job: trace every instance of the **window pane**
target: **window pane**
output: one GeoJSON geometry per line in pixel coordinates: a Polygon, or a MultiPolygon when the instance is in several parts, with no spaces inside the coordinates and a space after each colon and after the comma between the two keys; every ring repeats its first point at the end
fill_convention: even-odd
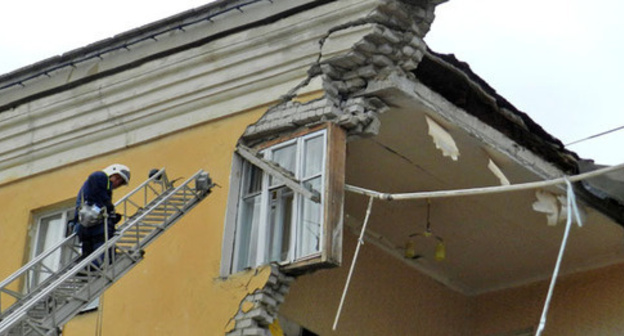
{"type": "MultiPolygon", "coordinates": [[[[275,162],[281,167],[292,173],[295,177],[296,163],[296,143],[276,149],[272,152],[272,156],[271,161],[275,162]]],[[[270,181],[270,185],[281,183],[278,178],[275,182],[272,177],[270,181]]]]}
{"type": "MultiPolygon", "coordinates": [[[[297,243],[297,257],[304,257],[321,251],[321,232],[322,208],[320,203],[316,203],[308,199],[302,199],[302,209],[301,220],[298,232],[297,243]]],[[[316,190],[321,190],[321,177],[305,182],[316,190]]]]}
{"type": "MultiPolygon", "coordinates": [[[[40,254],[59,242],[65,237],[66,226],[62,212],[56,214],[40,218],[37,224],[36,243],[33,258],[40,254]]],[[[61,251],[59,250],[45,258],[42,262],[45,267],[40,269],[35,276],[33,285],[37,284],[44,280],[50,276],[50,271],[55,271],[59,269],[61,260],[61,251]]]]}
{"type": "Polygon", "coordinates": [[[323,166],[324,137],[321,135],[316,137],[305,140],[304,145],[304,156],[303,173],[303,177],[309,177],[321,173],[323,166]]]}
{"type": "Polygon", "coordinates": [[[258,228],[260,219],[260,210],[261,198],[259,194],[258,196],[250,197],[244,200],[241,211],[241,218],[240,225],[238,229],[237,246],[237,251],[236,270],[242,270],[248,267],[255,266],[256,252],[258,232],[258,228]]]}
{"type": "Polygon", "coordinates": [[[292,211],[294,194],[289,188],[282,187],[271,192],[269,231],[268,235],[269,239],[269,243],[267,246],[268,254],[267,252],[268,261],[284,261],[288,259],[288,255],[290,244],[291,227],[292,223],[292,211]]]}
{"type": "Polygon", "coordinates": [[[262,187],[262,183],[263,173],[261,169],[249,163],[246,163],[246,186],[247,184],[246,193],[251,194],[260,192],[262,187]]]}

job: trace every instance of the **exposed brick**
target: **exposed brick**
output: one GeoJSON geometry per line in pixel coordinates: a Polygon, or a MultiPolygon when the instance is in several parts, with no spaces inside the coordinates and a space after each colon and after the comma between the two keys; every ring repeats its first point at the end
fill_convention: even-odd
{"type": "Polygon", "coordinates": [[[408,45],[404,46],[403,47],[401,50],[403,54],[409,57],[415,54],[417,50],[414,48],[408,45]]]}
{"type": "Polygon", "coordinates": [[[383,37],[383,33],[384,27],[379,24],[375,24],[374,23],[373,28],[369,34],[364,37],[367,40],[376,45],[380,45],[381,44],[386,43],[386,39],[383,37]]]}
{"type": "Polygon", "coordinates": [[[394,53],[394,49],[391,45],[386,43],[379,46],[377,49],[378,52],[385,55],[390,55],[394,53]]]}
{"type": "Polygon", "coordinates": [[[402,63],[401,66],[404,70],[409,71],[411,71],[417,68],[418,67],[418,63],[411,59],[409,59],[402,63]]]}
{"type": "Polygon", "coordinates": [[[354,70],[346,72],[343,75],[343,79],[346,80],[350,80],[356,78],[360,78],[360,76],[357,71],[359,68],[354,70]]]}
{"type": "Polygon", "coordinates": [[[263,308],[258,308],[253,310],[246,314],[245,318],[250,318],[254,320],[260,324],[260,325],[264,326],[268,325],[272,323],[274,319],[274,317],[268,314],[266,310],[263,308]]]}
{"type": "Polygon", "coordinates": [[[365,107],[359,104],[352,104],[348,106],[345,109],[346,112],[352,114],[361,114],[365,112],[365,107]]]}
{"type": "Polygon", "coordinates": [[[359,41],[354,44],[354,49],[361,52],[366,53],[372,53],[376,51],[377,47],[374,43],[371,43],[371,42],[364,39],[359,41]]]}
{"type": "Polygon", "coordinates": [[[367,66],[362,67],[358,69],[357,70],[357,74],[362,77],[367,78],[372,78],[376,76],[377,75],[377,71],[375,67],[373,65],[369,65],[367,66]]]}
{"type": "Polygon", "coordinates": [[[394,31],[390,29],[385,29],[383,33],[383,37],[391,43],[396,44],[400,43],[402,41],[402,37],[401,34],[394,31]]]}
{"type": "Polygon", "coordinates": [[[365,86],[367,82],[361,78],[359,77],[355,77],[357,78],[351,79],[345,82],[348,88],[352,88],[353,87],[357,88],[361,88],[365,86]]]}
{"type": "Polygon", "coordinates": [[[367,64],[369,56],[359,52],[352,51],[347,54],[353,62],[360,66],[367,64]]]}
{"type": "Polygon", "coordinates": [[[342,71],[339,71],[338,69],[327,63],[325,63],[321,65],[322,72],[326,75],[332,79],[340,79],[342,76],[342,71]]]}
{"type": "Polygon", "coordinates": [[[343,55],[331,58],[331,62],[333,65],[341,67],[347,69],[352,69],[358,66],[358,63],[353,60],[352,58],[347,55],[343,55]]]}
{"type": "Polygon", "coordinates": [[[339,117],[337,123],[347,129],[351,129],[356,127],[359,123],[358,119],[354,116],[350,114],[344,114],[339,117]]]}
{"type": "Polygon", "coordinates": [[[242,335],[247,336],[268,336],[271,334],[270,333],[267,329],[261,328],[249,328],[244,330],[242,335]]]}
{"type": "Polygon", "coordinates": [[[337,96],[339,92],[338,93],[338,88],[332,83],[328,81],[323,81],[323,88],[328,95],[333,96],[337,96]]]}
{"type": "Polygon", "coordinates": [[[381,123],[379,119],[375,117],[371,119],[370,123],[364,127],[363,131],[362,131],[365,136],[373,136],[378,134],[381,126],[381,123]]]}
{"type": "Polygon", "coordinates": [[[376,9],[370,13],[368,17],[370,19],[376,22],[387,22],[389,19],[388,15],[378,9],[376,9]]]}
{"type": "Polygon", "coordinates": [[[389,106],[379,98],[377,97],[367,97],[366,100],[369,105],[371,110],[375,110],[378,114],[380,114],[388,110],[389,106]]]}
{"type": "Polygon", "coordinates": [[[347,86],[345,82],[341,81],[334,81],[334,83],[333,83],[339,92],[342,92],[340,93],[347,91],[347,86]]]}
{"type": "Polygon", "coordinates": [[[417,49],[421,49],[424,48],[423,41],[418,36],[414,36],[409,42],[409,45],[417,49]]]}
{"type": "Polygon", "coordinates": [[[342,114],[340,110],[334,106],[327,106],[322,110],[324,111],[324,115],[332,119],[337,117],[342,114]]]}
{"type": "Polygon", "coordinates": [[[391,59],[384,55],[374,55],[371,59],[372,63],[376,65],[381,67],[385,67],[393,65],[394,63],[391,59]]]}
{"type": "Polygon", "coordinates": [[[236,328],[238,329],[253,328],[258,327],[258,325],[256,321],[250,318],[246,318],[246,319],[237,320],[236,323],[236,328]]]}

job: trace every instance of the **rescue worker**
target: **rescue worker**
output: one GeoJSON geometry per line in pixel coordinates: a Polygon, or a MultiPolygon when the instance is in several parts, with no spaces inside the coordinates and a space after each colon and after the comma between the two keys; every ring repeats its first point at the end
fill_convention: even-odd
{"type": "MultiPolygon", "coordinates": [[[[84,183],[77,195],[76,204],[76,210],[74,220],[74,229],[82,245],[82,258],[87,256],[104,244],[107,236],[110,239],[114,233],[116,224],[121,220],[121,216],[115,212],[115,208],[112,202],[112,191],[123,185],[127,185],[130,180],[130,170],[127,166],[120,164],[112,164],[101,171],[97,171],[91,174],[84,183]],[[108,232],[105,231],[105,222],[107,222],[106,228],[108,232]]],[[[95,264],[99,266],[101,260],[95,264]]]]}

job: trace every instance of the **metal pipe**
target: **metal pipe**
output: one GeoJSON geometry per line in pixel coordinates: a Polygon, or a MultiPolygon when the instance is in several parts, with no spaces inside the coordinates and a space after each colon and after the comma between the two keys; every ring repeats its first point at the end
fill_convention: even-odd
{"type": "Polygon", "coordinates": [[[429,191],[406,193],[398,193],[394,194],[388,193],[383,193],[376,191],[350,185],[345,185],[344,190],[350,192],[389,201],[396,200],[409,200],[429,198],[438,198],[468,196],[497,193],[526,190],[543,188],[566,183],[566,180],[572,182],[576,182],[619,170],[624,168],[624,164],[607,167],[580,174],[548,180],[501,186],[495,186],[476,188],[451,190],[429,191]]]}

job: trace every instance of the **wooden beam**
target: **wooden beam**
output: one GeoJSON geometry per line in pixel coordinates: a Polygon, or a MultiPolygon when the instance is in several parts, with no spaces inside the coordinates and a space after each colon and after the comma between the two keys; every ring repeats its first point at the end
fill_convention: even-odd
{"type": "Polygon", "coordinates": [[[299,180],[293,177],[291,173],[286,170],[275,163],[262,158],[253,150],[239,143],[237,150],[238,154],[251,163],[270,175],[283,181],[287,187],[316,203],[320,203],[320,193],[314,189],[310,190],[304,187],[299,180]]]}

